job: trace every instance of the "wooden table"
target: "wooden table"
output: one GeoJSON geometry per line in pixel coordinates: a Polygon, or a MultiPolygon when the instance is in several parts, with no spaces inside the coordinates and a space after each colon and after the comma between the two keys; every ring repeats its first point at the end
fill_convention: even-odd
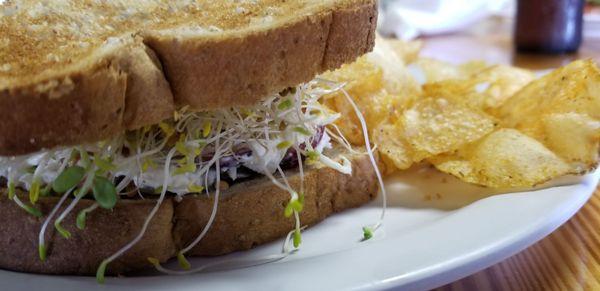
{"type": "MultiPolygon", "coordinates": [[[[522,252],[502,262],[470,276],[442,287],[438,290],[600,290],[600,188],[598,188],[590,200],[574,217],[550,235],[522,252]]],[[[506,63],[534,69],[542,69],[556,67],[579,58],[593,58],[600,63],[600,38],[586,38],[578,54],[557,56],[542,56],[515,54],[511,39],[511,22],[500,19],[492,19],[475,26],[471,30],[453,34],[425,38],[422,54],[454,63],[458,63],[474,59],[482,59],[497,63],[506,63]]]]}

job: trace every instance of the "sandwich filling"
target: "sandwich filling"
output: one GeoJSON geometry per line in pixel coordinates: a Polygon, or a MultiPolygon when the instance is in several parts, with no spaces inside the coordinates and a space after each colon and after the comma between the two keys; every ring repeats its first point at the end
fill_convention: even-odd
{"type": "MultiPolygon", "coordinates": [[[[96,143],[44,151],[24,156],[0,157],[0,181],[7,185],[9,198],[30,214],[41,217],[42,213],[34,206],[41,196],[61,196],[60,200],[45,219],[39,234],[39,254],[42,261],[46,258],[44,234],[50,222],[63,237],[68,238],[72,235],[60,224],[82,198],[94,198],[95,203],[77,214],[76,224],[79,229],[85,229],[86,215],[98,208],[112,209],[119,199],[156,198],[156,205],[146,218],[142,229],[135,239],[102,262],[98,269],[97,278],[103,283],[106,266],[135,245],[142,237],[152,218],[167,195],[180,199],[186,195],[214,194],[212,213],[206,226],[196,239],[178,253],[179,264],[185,269],[191,268],[184,255],[200,242],[210,227],[216,215],[220,192],[231,184],[261,175],[267,177],[278,187],[290,193],[290,198],[283,215],[295,218],[295,226],[284,242],[284,253],[275,257],[281,258],[295,250],[301,242],[300,234],[302,227],[299,214],[302,210],[304,201],[304,184],[294,190],[287,181],[284,170],[297,169],[303,182],[303,165],[317,163],[351,175],[351,162],[345,156],[328,157],[327,149],[336,143],[354,152],[333,122],[341,116],[322,104],[327,95],[341,90],[352,104],[362,124],[367,150],[381,185],[382,181],[372,154],[364,120],[357,107],[339,84],[318,78],[312,81],[273,95],[253,107],[245,108],[227,108],[199,113],[183,107],[175,113],[172,119],[123,134],[112,139],[96,143]],[[29,202],[21,201],[16,191],[29,192],[29,202]],[[68,197],[73,197],[66,208],[57,213],[68,197]],[[294,248],[289,250],[288,243],[293,243],[294,248]]],[[[377,224],[363,228],[365,239],[371,238],[373,231],[381,225],[386,205],[377,224]]],[[[150,258],[150,262],[166,274],[177,272],[162,268],[157,260],[150,258]]]]}
{"type": "Polygon", "coordinates": [[[163,168],[168,163],[170,178],[166,189],[170,193],[180,196],[212,190],[216,187],[216,163],[220,162],[221,188],[242,179],[259,175],[274,174],[278,171],[297,167],[299,160],[308,158],[310,163],[317,161],[345,173],[350,173],[350,162],[346,159],[334,161],[322,154],[324,150],[331,147],[331,135],[343,142],[339,135],[327,129],[339,116],[321,104],[320,99],[336,88],[324,88],[322,83],[314,81],[284,91],[271,97],[251,108],[230,108],[206,112],[193,112],[183,108],[176,113],[173,119],[127,133],[109,140],[98,143],[40,152],[31,155],[14,157],[0,157],[0,177],[6,179],[8,185],[29,191],[33,202],[41,195],[49,195],[53,192],[51,185],[57,183],[57,178],[68,168],[77,166],[104,177],[115,183],[116,192],[126,197],[131,196],[159,193],[165,179],[163,168]],[[176,150],[173,158],[167,161],[167,154],[172,149],[176,150]]]}

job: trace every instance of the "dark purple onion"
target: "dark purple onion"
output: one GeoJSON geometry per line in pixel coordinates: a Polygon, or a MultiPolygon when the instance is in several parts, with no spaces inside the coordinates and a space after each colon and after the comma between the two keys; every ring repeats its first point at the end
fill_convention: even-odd
{"type": "MultiPolygon", "coordinates": [[[[284,156],[280,164],[282,169],[289,169],[294,168],[298,166],[298,157],[295,148],[290,147],[284,156]]],[[[324,134],[324,126],[318,126],[315,135],[311,139],[311,145],[314,149],[322,139],[324,134]]],[[[307,147],[304,143],[299,145],[299,148],[303,150],[307,147]]],[[[305,156],[301,155],[303,161],[305,156]]]]}
{"type": "MultiPolygon", "coordinates": [[[[242,158],[246,158],[252,155],[251,149],[246,146],[241,146],[241,147],[234,149],[234,155],[224,156],[220,158],[220,167],[225,168],[238,167],[242,158]]],[[[298,161],[296,151],[294,147],[290,147],[285,154],[280,164],[283,169],[289,169],[298,166],[298,161]]],[[[318,126],[316,130],[315,134],[311,139],[311,144],[313,148],[317,146],[322,139],[324,134],[325,128],[322,126],[318,126]]],[[[210,151],[208,152],[202,153],[201,159],[203,163],[209,161],[214,157],[214,151],[210,151]]],[[[304,143],[299,145],[299,148],[303,150],[307,147],[304,143]]],[[[301,158],[304,159],[303,155],[301,158]]]]}
{"type": "MultiPolygon", "coordinates": [[[[282,169],[289,169],[294,168],[298,166],[298,159],[296,150],[294,148],[290,148],[285,154],[280,163],[280,165],[282,169]]],[[[301,156],[302,160],[305,157],[301,156]]]]}

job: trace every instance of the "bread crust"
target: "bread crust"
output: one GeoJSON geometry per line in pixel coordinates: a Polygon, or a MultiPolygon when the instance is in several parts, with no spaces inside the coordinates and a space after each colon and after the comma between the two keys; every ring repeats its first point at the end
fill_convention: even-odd
{"type": "Polygon", "coordinates": [[[127,89],[127,75],[111,61],[102,61],[88,68],[86,72],[76,73],[42,83],[21,88],[0,91],[0,114],[2,118],[0,125],[0,156],[7,156],[24,154],[59,145],[71,145],[87,140],[104,139],[122,131],[121,125],[125,108],[125,93],[127,89]]]}
{"type": "MultiPolygon", "coordinates": [[[[69,239],[64,239],[50,226],[47,230],[48,257],[46,262],[39,261],[37,249],[37,239],[43,218],[36,218],[28,214],[6,198],[6,194],[2,192],[0,200],[0,213],[7,218],[0,226],[0,268],[26,272],[56,274],[93,275],[101,261],[130,241],[139,231],[143,222],[156,200],[120,201],[112,211],[98,209],[88,215],[86,228],[82,231],[75,228],[75,217],[79,210],[91,205],[92,201],[83,199],[62,225],[74,235],[69,239]]],[[[262,178],[236,184],[222,194],[215,222],[201,243],[191,250],[190,255],[219,255],[250,248],[285,236],[294,226],[293,219],[284,217],[283,210],[290,197],[288,193],[274,186],[270,180],[262,178]]],[[[165,200],[144,237],[135,247],[109,266],[107,270],[108,274],[117,274],[149,267],[146,257],[155,257],[164,262],[175,255],[176,251],[184,247],[197,236],[208,220],[213,199],[186,197],[179,203],[172,200],[165,200]]],[[[302,223],[307,226],[317,223],[333,213],[364,204],[377,196],[378,186],[374,171],[366,155],[353,157],[353,175],[346,175],[329,168],[314,168],[307,171],[305,181],[305,206],[301,214],[302,223]]],[[[48,214],[57,202],[57,198],[44,198],[39,202],[44,215],[48,214]]],[[[288,179],[295,188],[299,187],[300,179],[299,174],[289,174],[288,179]]]]}
{"type": "MultiPolygon", "coordinates": [[[[68,239],[63,238],[51,224],[47,227],[45,238],[47,249],[47,258],[45,262],[41,261],[38,254],[38,235],[46,216],[56,205],[58,198],[42,198],[36,205],[45,215],[41,218],[37,218],[20,209],[14,202],[7,199],[6,193],[2,193],[0,200],[0,213],[7,218],[6,223],[0,224],[0,267],[11,270],[35,273],[60,274],[94,274],[102,260],[110,256],[134,238],[139,232],[147,215],[155,204],[155,200],[121,200],[113,210],[97,209],[87,215],[85,230],[76,229],[75,222],[77,213],[92,204],[93,200],[81,200],[62,224],[73,235],[68,239]]],[[[108,266],[107,273],[112,274],[119,274],[146,266],[148,257],[155,257],[163,261],[169,259],[175,251],[171,233],[174,208],[171,199],[163,203],[150,224],[142,240],[129,251],[108,266]]],[[[71,200],[67,200],[61,207],[63,211],[71,200]]],[[[22,197],[23,202],[28,198],[22,197]]]]}
{"type": "Polygon", "coordinates": [[[176,107],[188,105],[198,110],[207,110],[222,107],[251,105],[268,95],[309,80],[319,73],[336,68],[370,51],[373,46],[377,12],[377,0],[357,0],[343,6],[326,8],[315,14],[294,18],[277,26],[258,31],[251,30],[218,38],[181,36],[174,33],[143,31],[123,37],[123,43],[59,74],[31,84],[27,83],[0,90],[0,116],[4,117],[0,125],[0,156],[20,155],[50,148],[100,141],[116,135],[127,129],[134,129],[153,124],[170,117],[176,107]]]}
{"type": "Polygon", "coordinates": [[[351,61],[371,50],[374,44],[373,32],[375,28],[377,8],[374,1],[363,1],[364,3],[335,10],[326,10],[314,15],[308,15],[276,28],[222,39],[209,39],[203,40],[192,38],[182,39],[175,34],[150,33],[144,37],[145,43],[158,53],[164,66],[165,74],[171,85],[178,106],[188,105],[195,109],[208,110],[229,106],[246,106],[254,104],[267,95],[312,79],[316,74],[339,67],[343,64],[351,61]]]}
{"type": "MultiPolygon", "coordinates": [[[[202,256],[222,255],[235,251],[248,249],[280,238],[294,228],[294,217],[287,218],[283,215],[285,207],[290,199],[290,193],[279,188],[266,178],[262,178],[233,186],[225,193],[225,197],[219,201],[220,205],[214,222],[203,240],[191,250],[190,254],[202,256]]],[[[306,172],[304,182],[305,204],[300,216],[302,225],[314,225],[334,213],[350,208],[357,207],[370,201],[376,196],[378,189],[377,179],[367,155],[353,159],[353,170],[351,175],[345,175],[335,170],[325,167],[306,172]]],[[[174,240],[179,249],[186,247],[204,228],[210,216],[214,199],[205,197],[198,198],[186,197],[175,207],[174,228],[174,240]]],[[[300,189],[301,177],[296,173],[287,177],[288,181],[293,189],[300,189]]]]}

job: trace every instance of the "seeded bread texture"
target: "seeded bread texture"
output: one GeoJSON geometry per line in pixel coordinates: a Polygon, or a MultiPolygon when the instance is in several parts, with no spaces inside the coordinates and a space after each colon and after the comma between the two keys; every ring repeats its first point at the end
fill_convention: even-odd
{"type": "Polygon", "coordinates": [[[374,44],[377,9],[377,0],[279,1],[241,1],[239,6],[224,4],[219,1],[136,1],[118,11],[107,1],[73,1],[74,13],[68,13],[69,0],[43,2],[31,1],[31,7],[15,8],[11,0],[1,6],[3,15],[0,19],[0,115],[4,117],[0,125],[0,156],[20,155],[43,149],[98,141],[112,137],[126,130],[157,123],[171,116],[176,108],[188,105],[197,110],[209,110],[223,107],[252,105],[268,95],[309,80],[319,73],[336,68],[370,51],[374,44]],[[62,15],[42,5],[64,5],[62,15]],[[184,2],[196,3],[194,7],[177,6],[184,2]],[[106,14],[104,18],[91,16],[106,14]]]}
{"type": "MultiPolygon", "coordinates": [[[[113,211],[98,209],[88,215],[86,228],[82,231],[75,228],[75,215],[82,209],[91,205],[92,201],[83,199],[62,225],[72,233],[71,239],[62,238],[50,224],[45,237],[48,248],[47,262],[41,262],[38,256],[38,234],[44,219],[31,216],[6,198],[6,193],[0,193],[0,212],[6,219],[0,226],[0,268],[25,272],[56,274],[93,275],[101,261],[122,247],[137,235],[145,219],[156,201],[152,199],[137,201],[121,200],[113,211]]],[[[291,194],[276,187],[266,177],[234,185],[222,193],[215,221],[207,235],[188,255],[205,256],[219,255],[251,248],[283,237],[294,227],[294,220],[283,216],[284,208],[291,194]]],[[[164,262],[176,254],[199,234],[210,216],[213,200],[205,197],[186,197],[179,203],[171,199],[164,202],[154,218],[142,240],[132,249],[108,267],[107,273],[113,275],[150,267],[146,257],[155,257],[164,262]]],[[[329,168],[321,167],[307,168],[305,180],[305,205],[301,215],[302,225],[312,225],[337,212],[367,203],[376,196],[378,189],[376,177],[367,155],[352,156],[353,175],[346,175],[329,168]]],[[[57,203],[57,198],[44,198],[38,204],[46,216],[57,203]]],[[[293,188],[300,188],[300,174],[289,172],[288,179],[293,188]]]]}
{"type": "MultiPolygon", "coordinates": [[[[0,268],[35,273],[62,274],[94,274],[101,262],[132,240],[140,231],[145,219],[156,201],[152,200],[132,201],[120,201],[113,210],[98,209],[88,214],[84,231],[75,227],[75,219],[78,212],[92,204],[92,200],[81,200],[75,208],[62,224],[73,236],[68,239],[62,237],[55,229],[52,222],[47,229],[45,237],[47,248],[47,258],[45,262],[41,261],[38,254],[38,235],[46,216],[56,205],[58,198],[42,198],[37,205],[45,215],[41,218],[37,218],[24,211],[13,202],[7,199],[6,193],[2,193],[0,200],[0,213],[7,218],[6,223],[0,224],[0,268]]],[[[137,269],[147,265],[147,257],[152,256],[164,261],[173,255],[175,248],[172,238],[172,220],[174,208],[171,199],[163,203],[150,224],[142,240],[129,251],[110,265],[108,269],[108,273],[121,273],[137,269]]],[[[71,200],[67,200],[60,209],[64,210],[71,200]]],[[[26,195],[21,199],[26,201],[26,195]]]]}
{"type": "MultiPolygon", "coordinates": [[[[229,189],[221,200],[216,218],[206,237],[189,254],[206,256],[226,254],[235,251],[248,249],[280,238],[294,228],[294,217],[287,218],[283,215],[284,209],[290,199],[290,194],[274,185],[270,180],[264,178],[236,185],[229,189]]],[[[376,177],[368,156],[363,155],[352,160],[352,175],[345,175],[335,170],[325,167],[306,172],[304,177],[305,203],[301,216],[302,225],[313,225],[334,213],[365,204],[376,196],[378,189],[376,177]]],[[[209,219],[214,200],[206,198],[184,198],[175,208],[174,240],[176,245],[182,248],[188,245],[204,227],[209,219]]],[[[288,182],[293,189],[300,189],[301,180],[299,174],[288,177],[288,182]]]]}

